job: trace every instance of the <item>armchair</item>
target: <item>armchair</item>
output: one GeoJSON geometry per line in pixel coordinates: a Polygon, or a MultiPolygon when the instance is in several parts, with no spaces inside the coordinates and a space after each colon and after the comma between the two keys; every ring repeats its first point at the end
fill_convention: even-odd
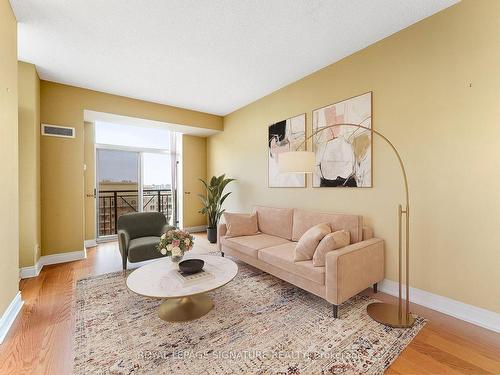
{"type": "Polygon", "coordinates": [[[174,227],[168,225],[164,214],[159,212],[143,212],[139,213],[131,213],[120,216],[117,221],[118,237],[119,247],[122,258],[123,269],[127,269],[127,260],[133,263],[163,257],[156,249],[156,247],[160,240],[161,235],[170,229],[174,229],[174,227]]]}

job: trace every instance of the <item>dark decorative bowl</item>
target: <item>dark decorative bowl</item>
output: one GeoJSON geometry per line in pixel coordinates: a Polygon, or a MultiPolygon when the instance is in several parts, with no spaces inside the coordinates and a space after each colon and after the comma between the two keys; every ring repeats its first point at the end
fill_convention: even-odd
{"type": "Polygon", "coordinates": [[[188,259],[190,260],[185,260],[180,262],[179,265],[179,269],[182,273],[189,274],[193,274],[199,272],[203,269],[204,263],[204,261],[200,259],[188,259]]]}

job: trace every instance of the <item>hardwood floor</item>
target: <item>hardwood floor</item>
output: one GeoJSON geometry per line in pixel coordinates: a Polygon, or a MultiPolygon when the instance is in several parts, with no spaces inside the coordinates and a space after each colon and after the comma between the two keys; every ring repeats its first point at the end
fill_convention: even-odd
{"type": "MultiPolygon", "coordinates": [[[[0,348],[0,374],[46,374],[63,375],[72,373],[74,313],[74,293],[76,280],[89,276],[121,270],[121,261],[116,243],[106,243],[90,249],[86,260],[44,267],[40,275],[36,278],[21,280],[20,287],[25,303],[23,309],[0,348]]],[[[388,370],[388,374],[500,374],[500,335],[473,325],[417,305],[412,305],[412,311],[428,319],[429,322],[388,370]]],[[[197,251],[204,252],[214,249],[214,245],[209,244],[204,235],[197,234],[197,251]]],[[[394,297],[379,292],[375,296],[380,300],[395,302],[394,297]]],[[[372,295],[371,290],[366,290],[365,294],[372,295]]]]}

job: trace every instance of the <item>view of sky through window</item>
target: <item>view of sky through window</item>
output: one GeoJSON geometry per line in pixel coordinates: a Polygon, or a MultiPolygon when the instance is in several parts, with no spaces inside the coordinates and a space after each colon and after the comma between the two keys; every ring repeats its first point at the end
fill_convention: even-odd
{"type": "MultiPolygon", "coordinates": [[[[149,127],[143,127],[101,122],[96,122],[95,131],[95,143],[101,145],[122,146],[141,149],[170,150],[170,131],[166,129],[149,127]]],[[[99,150],[99,174],[100,182],[138,182],[138,174],[139,153],[131,151],[105,150],[99,150]]],[[[169,189],[171,185],[171,157],[170,153],[148,152],[142,152],[142,176],[144,189],[169,189]]]]}
{"type": "Polygon", "coordinates": [[[149,127],[144,126],[144,127],[110,123],[102,122],[96,122],[95,129],[95,142],[98,144],[102,144],[142,148],[161,149],[168,150],[170,147],[170,132],[168,129],[149,127]]]}

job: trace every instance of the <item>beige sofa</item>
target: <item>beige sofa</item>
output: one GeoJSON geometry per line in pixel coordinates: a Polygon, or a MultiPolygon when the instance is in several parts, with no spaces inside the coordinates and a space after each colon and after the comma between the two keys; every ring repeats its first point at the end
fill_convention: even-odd
{"type": "Polygon", "coordinates": [[[259,234],[248,236],[226,238],[226,224],[220,224],[218,230],[218,245],[221,252],[235,257],[249,264],[325,299],[333,305],[334,316],[337,317],[338,305],[370,286],[376,291],[377,283],[384,278],[384,240],[373,237],[372,229],[363,226],[362,216],[352,215],[321,213],[291,208],[276,208],[259,206],[254,208],[258,219],[259,234]],[[327,253],[325,267],[314,267],[311,260],[307,261],[294,262],[294,250],[297,242],[308,229],[319,223],[329,223],[333,230],[344,229],[350,231],[351,245],[327,253]]]}

